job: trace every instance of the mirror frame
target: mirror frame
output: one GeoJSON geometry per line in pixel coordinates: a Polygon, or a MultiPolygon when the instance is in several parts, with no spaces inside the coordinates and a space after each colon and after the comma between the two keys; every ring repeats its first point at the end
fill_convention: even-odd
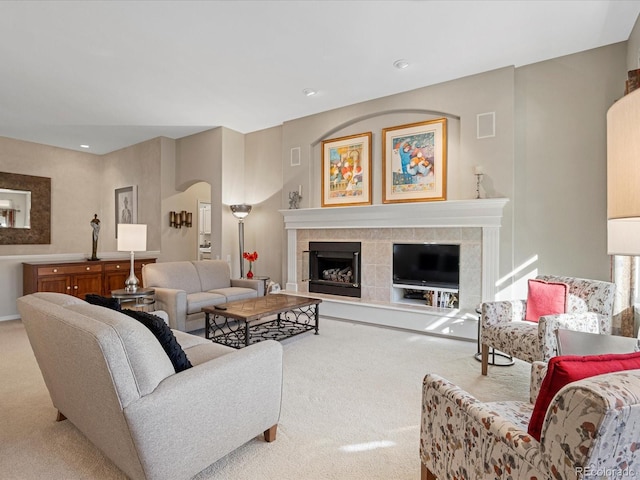
{"type": "Polygon", "coordinates": [[[31,192],[31,227],[27,229],[23,228],[0,228],[0,245],[31,244],[51,244],[51,178],[0,172],[0,188],[16,190],[27,190],[31,192]]]}

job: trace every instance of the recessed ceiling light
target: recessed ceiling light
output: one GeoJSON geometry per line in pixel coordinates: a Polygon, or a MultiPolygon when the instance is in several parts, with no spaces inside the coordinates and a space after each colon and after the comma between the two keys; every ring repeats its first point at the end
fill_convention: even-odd
{"type": "Polygon", "coordinates": [[[309,88],[305,88],[303,91],[303,94],[308,97],[313,96],[317,94],[317,91],[309,88]]]}
{"type": "Polygon", "coordinates": [[[90,146],[85,144],[81,144],[80,147],[83,148],[87,149],[91,147],[90,146]]]}
{"type": "Polygon", "coordinates": [[[403,59],[398,59],[400,60],[396,60],[393,64],[394,67],[398,69],[404,69],[408,67],[409,66],[409,62],[408,61],[403,59]]]}

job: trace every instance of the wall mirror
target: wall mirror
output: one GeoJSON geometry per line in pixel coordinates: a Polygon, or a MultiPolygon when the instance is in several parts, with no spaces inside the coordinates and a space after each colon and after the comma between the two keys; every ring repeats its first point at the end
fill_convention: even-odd
{"type": "Polygon", "coordinates": [[[6,245],[15,244],[50,244],[50,226],[51,178],[0,172],[0,244],[6,245]]]}

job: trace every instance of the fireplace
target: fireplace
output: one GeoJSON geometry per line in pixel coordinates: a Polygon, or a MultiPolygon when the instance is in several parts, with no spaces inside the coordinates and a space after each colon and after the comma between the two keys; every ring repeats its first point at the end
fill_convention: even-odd
{"type": "Polygon", "coordinates": [[[360,276],[361,268],[361,242],[309,242],[309,292],[321,293],[361,298],[361,280],[360,276]]]}

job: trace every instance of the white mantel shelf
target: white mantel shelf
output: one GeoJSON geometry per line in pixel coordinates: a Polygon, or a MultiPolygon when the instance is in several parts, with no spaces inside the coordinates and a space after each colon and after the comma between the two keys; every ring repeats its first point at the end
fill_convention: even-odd
{"type": "Polygon", "coordinates": [[[507,197],[486,199],[462,200],[357,206],[279,210],[283,216],[286,229],[362,228],[441,227],[500,227],[504,207],[508,201],[507,197]]]}

